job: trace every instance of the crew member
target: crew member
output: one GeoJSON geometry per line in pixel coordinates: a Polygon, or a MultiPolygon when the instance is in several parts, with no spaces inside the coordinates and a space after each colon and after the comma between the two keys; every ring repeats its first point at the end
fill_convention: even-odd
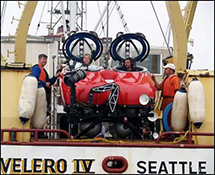
{"type": "Polygon", "coordinates": [[[95,71],[103,69],[103,67],[101,67],[91,64],[92,62],[92,58],[90,54],[86,53],[83,58],[82,61],[82,63],[76,63],[75,68],[76,69],[81,69],[79,68],[91,71],[95,71]]]}
{"type": "MultiPolygon", "coordinates": [[[[163,65],[164,71],[164,80],[159,84],[156,80],[154,75],[152,75],[152,78],[155,84],[156,89],[158,90],[162,90],[162,94],[161,92],[163,99],[162,106],[161,106],[163,111],[164,111],[166,107],[169,103],[173,102],[175,94],[180,88],[180,78],[175,74],[175,70],[176,68],[174,64],[170,63],[169,63],[164,66],[163,65]]],[[[168,118],[168,122],[169,126],[171,126],[170,122],[171,116],[169,112],[168,118]]]]}
{"type": "MultiPolygon", "coordinates": [[[[58,70],[55,76],[54,76],[50,79],[48,74],[45,68],[44,68],[47,63],[47,55],[43,54],[39,54],[38,57],[38,64],[34,65],[32,68],[32,74],[37,78],[38,82],[38,88],[45,88],[46,93],[47,109],[47,115],[50,115],[50,111],[51,95],[51,85],[53,85],[56,81],[57,79],[60,75],[60,71],[58,70]]],[[[43,133],[39,133],[39,136],[44,136],[43,133]]]]}
{"type": "Polygon", "coordinates": [[[165,66],[163,66],[164,70],[164,75],[165,77],[163,81],[159,84],[156,80],[154,75],[152,75],[152,78],[155,83],[155,86],[157,90],[162,90],[162,95],[163,99],[162,106],[163,111],[167,105],[172,102],[173,102],[174,97],[176,92],[180,89],[180,81],[179,77],[175,74],[175,65],[171,63],[169,63],[165,66]]]}
{"type": "Polygon", "coordinates": [[[123,69],[121,70],[128,71],[134,71],[134,67],[132,58],[129,57],[125,59],[123,69]]]}
{"type": "Polygon", "coordinates": [[[38,88],[44,87],[46,92],[47,102],[49,104],[50,104],[51,96],[51,88],[49,87],[55,83],[57,79],[60,75],[60,71],[57,71],[56,75],[54,76],[50,79],[48,74],[45,68],[44,68],[47,63],[47,55],[43,54],[39,54],[38,57],[38,64],[34,65],[32,68],[32,74],[37,78],[38,82],[38,88]]]}

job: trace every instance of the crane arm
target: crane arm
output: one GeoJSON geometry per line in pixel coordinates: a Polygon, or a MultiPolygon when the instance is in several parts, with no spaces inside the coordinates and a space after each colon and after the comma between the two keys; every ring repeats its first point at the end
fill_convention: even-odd
{"type": "Polygon", "coordinates": [[[183,18],[180,7],[178,1],[165,1],[166,3],[167,10],[169,17],[171,25],[173,37],[173,49],[174,47],[173,53],[173,57],[166,62],[171,62],[175,64],[177,69],[177,71],[183,71],[186,69],[187,59],[187,44],[190,31],[196,7],[196,3],[192,4],[193,3],[187,2],[190,3],[186,7],[185,17],[183,18]]]}
{"type": "Polygon", "coordinates": [[[187,40],[188,40],[192,24],[195,12],[197,6],[197,2],[199,1],[188,1],[185,8],[184,17],[185,28],[187,36],[187,40]]]}
{"type": "Polygon", "coordinates": [[[169,17],[171,25],[173,37],[173,49],[174,47],[173,53],[173,57],[169,61],[174,63],[176,65],[177,71],[184,71],[182,70],[186,69],[187,53],[187,38],[185,29],[185,25],[183,19],[178,1],[165,1],[166,3],[167,10],[169,17]]]}
{"type": "Polygon", "coordinates": [[[21,18],[19,24],[16,35],[15,40],[15,62],[17,63],[22,62],[20,63],[25,63],[26,53],[26,46],[28,30],[35,10],[37,5],[37,2],[39,1],[27,1],[25,5],[23,13],[21,18]]]}

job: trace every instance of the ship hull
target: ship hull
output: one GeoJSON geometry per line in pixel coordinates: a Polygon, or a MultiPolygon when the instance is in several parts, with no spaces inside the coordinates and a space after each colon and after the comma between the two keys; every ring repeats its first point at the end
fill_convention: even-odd
{"type": "Polygon", "coordinates": [[[202,174],[200,173],[209,174],[214,174],[214,150],[213,148],[203,148],[189,147],[191,148],[161,146],[157,147],[154,144],[154,147],[130,146],[105,146],[98,143],[98,146],[92,146],[83,145],[81,146],[77,144],[65,146],[60,145],[56,146],[46,145],[14,145],[1,145],[1,173],[12,174],[16,173],[21,174],[27,173],[29,174],[33,173],[40,174],[59,174],[73,174],[77,173],[98,174],[105,174],[112,173],[107,171],[109,171],[127,174],[202,174]],[[106,166],[107,160],[122,160],[123,165],[119,168],[109,168],[106,166]]]}

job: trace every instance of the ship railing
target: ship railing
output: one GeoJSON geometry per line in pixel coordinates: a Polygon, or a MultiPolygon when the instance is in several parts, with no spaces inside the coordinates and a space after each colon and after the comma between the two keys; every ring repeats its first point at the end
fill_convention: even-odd
{"type": "MultiPolygon", "coordinates": [[[[17,142],[17,141],[16,137],[18,132],[28,132],[33,133],[34,138],[34,142],[40,141],[39,140],[39,134],[37,133],[41,132],[48,133],[48,132],[55,133],[60,133],[64,134],[67,138],[65,139],[72,140],[73,140],[71,136],[67,131],[59,129],[18,129],[12,128],[14,129],[1,129],[1,142],[4,143],[4,133],[10,132],[9,133],[9,135],[11,139],[9,139],[9,142],[17,142]]],[[[162,143],[165,139],[162,138],[166,138],[170,137],[175,138],[180,138],[176,136],[182,136],[182,138],[187,138],[185,143],[191,145],[195,145],[195,143],[193,143],[193,139],[192,136],[209,136],[214,137],[214,133],[204,132],[188,132],[190,131],[184,132],[178,132],[172,131],[170,132],[166,132],[160,133],[158,138],[151,143],[152,144],[155,146],[156,145],[164,144],[162,143]],[[184,137],[185,136],[187,137],[184,137]]],[[[213,145],[208,145],[208,147],[211,147],[213,145]]],[[[173,142],[173,143],[177,143],[178,142],[173,142]]],[[[180,140],[184,141],[182,139],[180,140]]],[[[168,144],[170,143],[169,141],[168,144]]],[[[49,140],[48,138],[47,140],[49,140]]],[[[181,141],[177,141],[179,142],[181,141]]],[[[167,142],[166,143],[167,145],[167,142]]]]}
{"type": "Polygon", "coordinates": [[[1,142],[3,142],[4,138],[4,133],[9,132],[11,138],[12,137],[14,138],[10,140],[16,141],[15,136],[17,132],[28,132],[33,133],[34,139],[34,141],[38,141],[39,136],[38,133],[40,132],[47,133],[51,132],[52,133],[61,133],[65,135],[66,137],[67,135],[67,139],[71,139],[71,135],[67,132],[65,130],[57,129],[1,129],[1,142]]]}
{"type": "Polygon", "coordinates": [[[187,136],[188,144],[192,144],[193,141],[192,136],[214,136],[214,133],[204,132],[181,132],[171,131],[169,132],[165,132],[161,133],[157,139],[156,138],[155,143],[158,143],[156,144],[160,143],[163,138],[170,136],[170,137],[174,137],[178,135],[187,136]]]}

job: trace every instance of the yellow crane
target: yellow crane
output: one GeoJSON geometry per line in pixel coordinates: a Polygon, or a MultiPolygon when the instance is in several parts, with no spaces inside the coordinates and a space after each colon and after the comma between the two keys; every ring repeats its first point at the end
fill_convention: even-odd
{"type": "MultiPolygon", "coordinates": [[[[181,76],[183,76],[183,82],[186,88],[193,77],[197,77],[202,83],[204,87],[205,95],[205,112],[206,110],[204,124],[200,129],[196,129],[193,125],[191,129],[196,132],[200,131],[209,132],[214,132],[214,106],[213,108],[214,102],[214,71],[196,70],[191,70],[187,69],[187,60],[189,59],[187,56],[187,45],[192,24],[195,12],[197,5],[197,1],[188,1],[185,7],[184,12],[184,16],[182,16],[178,1],[166,1],[166,5],[169,17],[171,24],[173,36],[173,46],[174,50],[173,53],[173,57],[166,61],[176,64],[177,69],[177,73],[181,76]]],[[[199,143],[204,144],[209,142],[212,143],[214,142],[214,138],[211,137],[207,139],[200,137],[195,137],[195,141],[199,143]]]]}

